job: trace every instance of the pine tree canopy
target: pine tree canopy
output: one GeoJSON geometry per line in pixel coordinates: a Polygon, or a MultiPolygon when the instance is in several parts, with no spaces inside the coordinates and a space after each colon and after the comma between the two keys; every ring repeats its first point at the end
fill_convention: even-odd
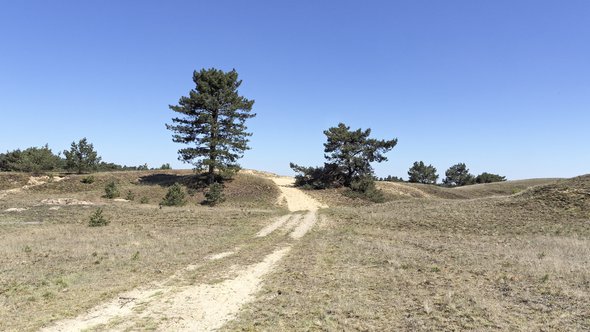
{"type": "Polygon", "coordinates": [[[188,97],[184,96],[180,98],[178,105],[169,105],[170,110],[178,113],[178,117],[172,119],[173,124],[166,124],[167,129],[173,131],[173,141],[181,144],[193,145],[179,150],[179,160],[193,164],[197,169],[208,168],[210,184],[214,181],[214,170],[236,170],[240,168],[236,161],[243,156],[244,151],[248,149],[248,137],[253,134],[247,132],[245,121],[255,116],[251,111],[255,100],[249,100],[239,95],[238,89],[242,82],[238,77],[238,73],[234,70],[227,72],[212,68],[193,72],[193,80],[196,87],[190,91],[188,97]]]}
{"type": "Polygon", "coordinates": [[[345,186],[349,186],[353,180],[366,176],[372,176],[373,170],[370,164],[372,162],[380,162],[388,160],[383,154],[393,149],[397,143],[397,139],[387,140],[380,140],[369,138],[372,129],[363,130],[359,129],[351,131],[349,127],[342,123],[337,126],[330,128],[323,133],[327,136],[327,141],[324,145],[325,158],[330,162],[334,163],[341,168],[345,177],[345,186]]]}

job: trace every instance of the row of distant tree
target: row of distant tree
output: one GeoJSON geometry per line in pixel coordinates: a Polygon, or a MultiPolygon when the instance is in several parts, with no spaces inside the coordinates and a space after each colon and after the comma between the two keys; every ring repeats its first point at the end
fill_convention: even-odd
{"type": "MultiPolygon", "coordinates": [[[[40,173],[50,171],[64,171],[80,173],[86,173],[96,171],[148,170],[149,169],[147,164],[136,166],[119,165],[114,163],[103,162],[91,143],[89,143],[85,137],[76,142],[72,142],[69,150],[65,150],[56,154],[51,150],[47,144],[41,147],[32,147],[22,150],[18,149],[4,153],[0,153],[0,171],[8,172],[11,171],[40,173]]],[[[164,164],[159,169],[171,169],[170,164],[164,164]]]]}
{"type": "MultiPolygon", "coordinates": [[[[465,163],[458,163],[446,170],[442,184],[446,186],[461,186],[475,184],[498,182],[506,181],[505,176],[484,172],[476,176],[470,173],[465,163]]],[[[416,161],[408,172],[408,182],[415,183],[432,184],[436,184],[439,176],[435,167],[431,165],[427,165],[422,161],[416,161]]],[[[401,177],[389,176],[384,178],[380,178],[377,180],[384,181],[399,182],[404,181],[401,177]]]]}

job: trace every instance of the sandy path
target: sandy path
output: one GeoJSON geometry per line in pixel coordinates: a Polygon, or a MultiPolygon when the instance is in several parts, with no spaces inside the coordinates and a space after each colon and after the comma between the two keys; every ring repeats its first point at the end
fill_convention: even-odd
{"type": "Polygon", "coordinates": [[[287,205],[289,210],[293,212],[305,210],[310,211],[316,211],[320,208],[326,208],[327,206],[319,202],[303,192],[299,189],[293,187],[294,179],[291,177],[273,177],[272,179],[277,185],[281,191],[283,196],[287,201],[287,205]]]}
{"type": "MultiPolygon", "coordinates": [[[[287,244],[263,257],[261,262],[247,266],[232,274],[234,276],[216,284],[200,284],[180,287],[170,286],[170,281],[180,277],[183,271],[197,269],[200,265],[190,265],[162,282],[143,287],[121,295],[116,299],[98,306],[88,312],[73,319],[60,321],[41,331],[76,331],[88,329],[117,331],[130,330],[141,330],[146,328],[145,324],[155,324],[157,331],[212,331],[218,329],[238,314],[241,307],[246,303],[254,300],[264,278],[289,251],[293,244],[287,244]]],[[[317,209],[326,207],[298,189],[292,187],[293,179],[285,177],[270,177],[279,187],[291,212],[300,211],[308,211],[305,215],[290,213],[279,218],[256,234],[256,238],[264,237],[279,229],[294,229],[289,235],[294,240],[300,239],[313,227],[317,219],[317,209]]],[[[235,254],[235,250],[207,257],[205,259],[220,259],[235,254]]]]}

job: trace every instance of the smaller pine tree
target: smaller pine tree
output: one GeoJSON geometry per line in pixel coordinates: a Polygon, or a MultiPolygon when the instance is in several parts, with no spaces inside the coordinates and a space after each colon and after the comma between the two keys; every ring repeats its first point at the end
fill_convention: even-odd
{"type": "Polygon", "coordinates": [[[111,199],[116,198],[120,196],[120,193],[116,183],[114,181],[110,181],[105,188],[105,197],[111,199]]]}
{"type": "Polygon", "coordinates": [[[103,216],[103,212],[102,208],[98,208],[90,218],[89,222],[89,226],[92,227],[96,227],[105,226],[109,224],[110,222],[103,216]]]}
{"type": "Polygon", "coordinates": [[[168,206],[181,206],[187,203],[185,199],[186,195],[182,187],[179,183],[174,183],[169,189],[167,193],[161,203],[161,205],[168,206]]]}
{"type": "Polygon", "coordinates": [[[204,204],[211,206],[214,206],[225,201],[225,196],[223,192],[223,185],[219,183],[215,182],[209,186],[207,191],[205,194],[205,199],[204,204]]]}

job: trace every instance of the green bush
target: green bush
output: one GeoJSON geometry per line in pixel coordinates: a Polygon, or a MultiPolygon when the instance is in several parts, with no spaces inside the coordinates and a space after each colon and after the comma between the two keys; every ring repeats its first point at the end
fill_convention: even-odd
{"type": "Polygon", "coordinates": [[[143,196],[142,198],[141,196],[140,202],[141,204],[145,204],[149,203],[149,199],[147,197],[143,196]]]}
{"type": "Polygon", "coordinates": [[[208,187],[207,193],[206,191],[205,195],[205,199],[204,204],[212,206],[214,206],[225,201],[225,197],[223,191],[223,185],[217,182],[212,184],[208,187]]]}
{"type": "Polygon", "coordinates": [[[114,181],[110,181],[105,188],[105,197],[111,199],[116,198],[120,196],[120,193],[116,183],[114,181]]]}
{"type": "Polygon", "coordinates": [[[162,199],[161,205],[168,206],[181,206],[185,204],[186,200],[185,199],[186,195],[182,187],[179,183],[176,183],[170,187],[166,195],[163,200],[162,199]]]}
{"type": "Polygon", "coordinates": [[[102,208],[98,208],[95,212],[90,218],[89,225],[91,227],[96,227],[105,226],[109,224],[109,221],[102,215],[103,211],[102,208]]]}
{"type": "Polygon", "coordinates": [[[127,193],[126,198],[124,199],[131,201],[133,201],[135,199],[135,195],[130,189],[127,193]]]}
{"type": "Polygon", "coordinates": [[[381,203],[386,201],[385,197],[382,191],[378,190],[375,186],[374,180],[370,177],[366,176],[352,181],[350,186],[350,190],[346,191],[345,195],[352,198],[358,198],[367,200],[373,202],[377,203],[381,203]]]}
{"type": "Polygon", "coordinates": [[[344,185],[344,178],[339,168],[336,164],[326,163],[321,167],[308,167],[300,166],[290,162],[290,166],[295,172],[300,173],[295,176],[295,186],[304,188],[305,189],[317,189],[336,188],[344,185]]]}
{"type": "Polygon", "coordinates": [[[91,176],[87,176],[82,179],[81,182],[85,184],[91,184],[95,182],[95,180],[94,176],[90,175],[91,176]]]}

